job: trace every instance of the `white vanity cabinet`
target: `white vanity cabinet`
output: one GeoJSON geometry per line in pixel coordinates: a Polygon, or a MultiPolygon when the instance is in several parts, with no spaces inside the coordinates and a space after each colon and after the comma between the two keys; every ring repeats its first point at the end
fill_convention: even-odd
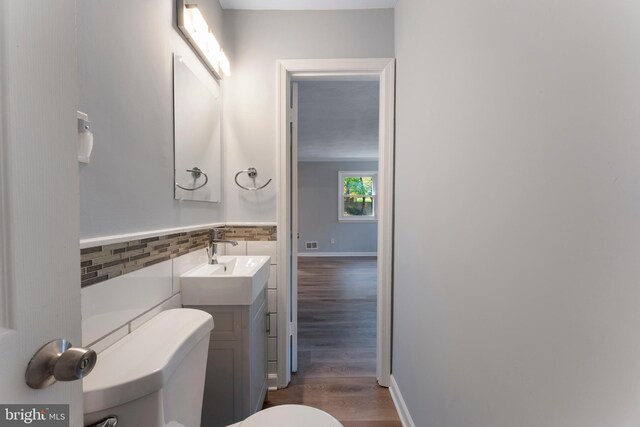
{"type": "Polygon", "coordinates": [[[188,307],[206,311],[212,315],[214,320],[214,329],[211,333],[207,366],[201,426],[206,427],[223,427],[240,421],[262,409],[267,390],[267,330],[268,324],[267,297],[267,283],[251,305],[201,305],[188,307]]]}

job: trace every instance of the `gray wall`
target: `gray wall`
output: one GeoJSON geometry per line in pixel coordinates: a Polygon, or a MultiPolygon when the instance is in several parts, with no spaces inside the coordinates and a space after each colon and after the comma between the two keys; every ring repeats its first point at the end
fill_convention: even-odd
{"type": "Polygon", "coordinates": [[[338,221],[338,171],[378,171],[377,162],[300,162],[298,166],[299,190],[298,209],[299,221],[299,253],[336,252],[377,252],[377,222],[346,223],[338,221]],[[318,241],[318,250],[305,250],[305,241],[318,241]],[[331,244],[331,238],[335,238],[335,244],[331,244]]]}
{"type": "Polygon", "coordinates": [[[396,8],[397,124],[393,374],[417,426],[529,427],[552,426],[574,427],[631,426],[640,425],[639,385],[640,265],[640,128],[637,121],[640,108],[640,26],[640,3],[620,0],[580,2],[561,0],[495,2],[472,0],[401,0],[396,8]]]}
{"type": "MultiPolygon", "coordinates": [[[[80,165],[80,237],[84,238],[215,222],[223,218],[222,205],[200,202],[181,202],[173,200],[173,109],[172,86],[172,53],[177,52],[198,69],[202,78],[213,79],[181,36],[175,25],[175,1],[137,0],[133,2],[122,0],[82,0],[77,3],[79,88],[79,109],[89,114],[94,134],[94,149],[90,165],[80,165]]],[[[222,11],[217,0],[206,0],[198,2],[218,39],[224,44],[222,29],[222,11]]]]}
{"type": "Polygon", "coordinates": [[[259,11],[229,10],[224,13],[225,37],[232,68],[232,76],[224,81],[224,112],[223,141],[225,153],[224,197],[225,217],[230,221],[276,221],[276,188],[275,181],[263,191],[249,193],[238,188],[233,181],[233,173],[253,165],[260,173],[258,179],[276,178],[276,59],[363,57],[394,57],[393,10],[376,10],[321,11],[259,11]]]}
{"type": "Polygon", "coordinates": [[[237,170],[253,166],[258,168],[261,179],[275,178],[276,160],[275,121],[275,59],[353,57],[393,57],[393,10],[318,11],[221,11],[217,0],[206,0],[199,3],[231,61],[233,75],[222,82],[224,108],[223,127],[223,204],[173,201],[172,52],[182,54],[206,74],[205,70],[175,27],[175,2],[85,0],[77,4],[80,110],[89,114],[94,132],[95,144],[91,165],[80,165],[81,238],[222,221],[276,221],[275,181],[264,191],[251,193],[238,189],[232,179],[237,170]],[[117,89],[112,86],[114,81],[120,82],[117,89]]]}

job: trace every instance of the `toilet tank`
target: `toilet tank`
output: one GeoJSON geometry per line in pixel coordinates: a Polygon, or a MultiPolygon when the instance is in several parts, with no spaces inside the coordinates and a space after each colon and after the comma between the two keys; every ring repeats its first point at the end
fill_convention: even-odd
{"type": "Polygon", "coordinates": [[[161,427],[170,426],[199,427],[201,414],[209,336],[213,326],[212,317],[208,313],[193,309],[175,309],[162,312],[100,354],[94,371],[83,380],[85,425],[90,425],[110,416],[118,417],[118,427],[161,427]]]}

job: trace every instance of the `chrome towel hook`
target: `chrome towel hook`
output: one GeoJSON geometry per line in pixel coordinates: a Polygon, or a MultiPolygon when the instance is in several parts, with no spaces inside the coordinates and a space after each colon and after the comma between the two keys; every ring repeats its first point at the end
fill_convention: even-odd
{"type": "Polygon", "coordinates": [[[246,170],[242,170],[236,173],[235,178],[235,183],[241,188],[245,190],[251,191],[255,191],[260,190],[266,187],[273,180],[271,179],[270,179],[263,185],[259,187],[246,187],[242,185],[238,182],[238,176],[243,173],[247,173],[247,174],[250,178],[255,180],[258,174],[258,172],[256,168],[251,167],[246,170]]]}
{"type": "Polygon", "coordinates": [[[175,185],[179,188],[186,191],[194,191],[199,189],[207,185],[208,181],[208,175],[199,168],[197,167],[193,167],[192,169],[186,170],[186,172],[190,172],[194,180],[194,187],[192,188],[187,188],[180,185],[176,182],[175,185]],[[205,178],[205,182],[199,186],[195,187],[195,181],[202,176],[203,174],[205,178]]]}

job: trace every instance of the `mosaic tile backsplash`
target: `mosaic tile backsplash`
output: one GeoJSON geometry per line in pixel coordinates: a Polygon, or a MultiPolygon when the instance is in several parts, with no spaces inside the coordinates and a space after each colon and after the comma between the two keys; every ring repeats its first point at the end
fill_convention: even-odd
{"type": "MultiPolygon", "coordinates": [[[[169,260],[206,247],[209,241],[210,228],[191,231],[151,237],[131,241],[81,249],[81,259],[80,270],[82,287],[88,286],[165,261],[169,260]]],[[[276,226],[225,226],[230,230],[223,233],[223,238],[234,240],[276,241],[276,226]]]]}
{"type": "Polygon", "coordinates": [[[277,226],[225,226],[230,231],[223,232],[225,239],[244,241],[277,241],[277,226]]]}

